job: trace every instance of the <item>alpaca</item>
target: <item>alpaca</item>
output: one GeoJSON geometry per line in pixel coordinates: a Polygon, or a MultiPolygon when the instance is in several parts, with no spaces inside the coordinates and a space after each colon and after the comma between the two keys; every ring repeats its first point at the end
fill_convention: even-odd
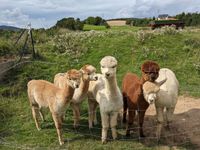
{"type": "Polygon", "coordinates": [[[133,124],[133,123],[135,116],[135,112],[136,110],[139,116],[138,118],[139,128],[139,133],[140,137],[144,137],[143,129],[143,125],[144,117],[146,110],[149,106],[149,105],[145,100],[142,94],[142,88],[141,88],[143,83],[141,83],[141,81],[137,75],[131,73],[127,73],[124,77],[122,83],[122,91],[124,102],[124,109],[123,120],[124,124],[126,121],[127,107],[128,109],[128,121],[126,129],[126,136],[130,136],[130,133],[131,127],[133,124]]]}
{"type": "Polygon", "coordinates": [[[166,113],[167,125],[169,128],[169,125],[172,121],[173,117],[173,113],[177,102],[178,96],[179,83],[175,75],[171,70],[166,68],[162,68],[159,72],[159,76],[155,83],[150,82],[146,82],[143,86],[143,91],[144,97],[149,104],[151,104],[155,103],[157,119],[157,130],[156,134],[159,141],[160,138],[161,132],[163,121],[164,123],[164,110],[166,107],[166,113]]]}
{"type": "MultiPolygon", "coordinates": [[[[80,105],[83,101],[86,98],[89,86],[89,82],[92,81],[96,81],[98,78],[96,74],[96,68],[94,66],[90,65],[85,65],[79,70],[83,73],[82,74],[81,80],[79,88],[76,88],[73,96],[71,101],[70,102],[70,106],[72,107],[74,116],[74,128],[77,128],[79,124],[80,116],[80,105]]],[[[63,75],[65,73],[59,73],[55,75],[54,80],[54,84],[58,87],[62,88],[65,86],[62,84],[66,82],[63,82],[65,79],[63,75]]]]}
{"type": "Polygon", "coordinates": [[[142,64],[141,69],[142,75],[141,79],[135,74],[131,73],[127,73],[124,77],[122,83],[122,92],[124,104],[123,121],[125,124],[126,122],[127,110],[128,108],[128,121],[126,129],[126,136],[130,136],[130,132],[135,116],[135,111],[137,111],[139,116],[138,122],[139,126],[139,133],[140,137],[145,137],[143,131],[143,127],[144,117],[146,110],[149,106],[149,105],[145,100],[143,95],[142,86],[146,81],[153,81],[157,79],[159,70],[160,69],[159,65],[155,62],[151,61],[147,61],[142,64]]]}
{"type": "Polygon", "coordinates": [[[67,72],[64,76],[65,80],[65,87],[62,89],[57,87],[53,84],[47,81],[43,80],[33,80],[29,81],[27,85],[28,87],[28,96],[32,110],[32,114],[35,121],[36,127],[40,131],[40,127],[38,121],[38,113],[39,113],[43,121],[43,115],[40,110],[43,107],[49,107],[51,113],[54,121],[57,132],[60,145],[64,144],[64,141],[62,137],[62,128],[63,116],[65,113],[66,107],[72,98],[75,88],[78,88],[80,81],[81,75],[80,71],[73,69],[67,72]]]}
{"type": "Polygon", "coordinates": [[[89,109],[89,127],[92,127],[92,122],[94,118],[95,113],[97,104],[99,104],[101,117],[102,125],[102,135],[101,139],[103,144],[107,142],[107,133],[110,126],[112,133],[113,140],[117,138],[117,132],[116,128],[117,124],[117,119],[119,112],[123,107],[123,101],[121,93],[119,88],[117,84],[116,73],[117,65],[117,61],[114,57],[110,56],[105,56],[100,62],[102,74],[97,75],[99,76],[98,81],[91,81],[89,87],[88,95],[89,109]]]}

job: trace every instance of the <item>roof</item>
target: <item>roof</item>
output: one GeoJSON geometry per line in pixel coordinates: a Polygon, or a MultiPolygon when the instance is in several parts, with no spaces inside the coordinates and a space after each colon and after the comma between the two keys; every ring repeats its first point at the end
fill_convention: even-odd
{"type": "Polygon", "coordinates": [[[165,18],[169,16],[168,14],[162,14],[158,15],[158,18],[165,18]]]}

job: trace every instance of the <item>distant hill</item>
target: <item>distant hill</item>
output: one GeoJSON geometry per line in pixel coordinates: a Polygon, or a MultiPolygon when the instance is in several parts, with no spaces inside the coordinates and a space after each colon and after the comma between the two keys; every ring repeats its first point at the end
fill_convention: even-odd
{"type": "Polygon", "coordinates": [[[0,25],[0,30],[8,30],[17,31],[21,29],[21,28],[16,27],[12,26],[0,25]]]}

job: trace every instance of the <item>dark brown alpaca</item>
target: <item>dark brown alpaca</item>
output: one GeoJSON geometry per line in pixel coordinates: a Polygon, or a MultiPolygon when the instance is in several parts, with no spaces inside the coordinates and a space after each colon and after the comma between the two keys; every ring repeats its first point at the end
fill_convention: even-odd
{"type": "Polygon", "coordinates": [[[131,73],[127,73],[124,77],[122,83],[122,91],[124,104],[123,121],[125,124],[126,122],[127,108],[128,110],[128,121],[126,131],[126,135],[129,136],[130,136],[130,131],[135,117],[135,113],[137,110],[138,114],[139,132],[140,137],[144,137],[143,128],[144,117],[146,110],[149,106],[149,105],[144,98],[142,90],[142,86],[146,81],[150,81],[153,82],[157,79],[159,74],[158,75],[159,69],[160,69],[158,64],[152,61],[147,61],[143,63],[141,67],[142,75],[141,79],[135,74],[131,73]]]}

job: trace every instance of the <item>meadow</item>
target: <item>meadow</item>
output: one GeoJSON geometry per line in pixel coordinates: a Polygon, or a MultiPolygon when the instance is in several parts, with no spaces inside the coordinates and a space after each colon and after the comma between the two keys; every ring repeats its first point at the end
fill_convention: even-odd
{"type": "MultiPolygon", "coordinates": [[[[99,124],[93,129],[89,131],[87,119],[87,100],[82,104],[81,111],[81,125],[79,129],[73,129],[72,109],[68,108],[66,114],[66,118],[63,125],[65,142],[64,146],[59,146],[56,131],[50,113],[46,109],[46,120],[42,125],[42,130],[37,132],[34,122],[32,118],[30,106],[27,98],[26,85],[29,80],[34,79],[43,79],[52,82],[55,74],[59,72],[65,72],[71,68],[80,68],[85,64],[91,64],[97,68],[98,72],[100,71],[99,61],[106,55],[111,55],[117,58],[119,62],[117,76],[119,86],[121,87],[121,82],[123,77],[126,72],[134,72],[140,76],[140,66],[146,60],[153,60],[160,64],[160,68],[169,68],[175,72],[180,83],[180,95],[184,95],[192,97],[200,97],[200,32],[200,28],[186,28],[182,30],[176,30],[171,27],[166,27],[153,31],[148,28],[124,26],[125,27],[113,27],[110,29],[88,25],[84,27],[84,31],[72,31],[61,29],[54,31],[49,30],[43,31],[33,31],[33,35],[35,40],[35,48],[38,54],[38,58],[29,60],[11,69],[8,73],[5,79],[1,82],[0,91],[0,149],[92,149],[159,149],[166,146],[173,149],[173,145],[169,145],[163,141],[158,145],[155,139],[147,143],[142,140],[138,139],[137,134],[128,140],[125,136],[125,127],[119,127],[119,140],[115,141],[109,141],[106,145],[102,145],[100,139],[101,133],[100,116],[98,115],[99,124]]],[[[1,41],[0,45],[11,45],[20,33],[12,33],[5,36],[0,36],[1,41]]],[[[191,143],[186,143],[174,146],[179,149],[187,149],[193,146],[191,143]]],[[[16,49],[7,47],[9,54],[17,54],[16,49]]],[[[4,50],[1,54],[3,57],[6,53],[4,50]]]]}

